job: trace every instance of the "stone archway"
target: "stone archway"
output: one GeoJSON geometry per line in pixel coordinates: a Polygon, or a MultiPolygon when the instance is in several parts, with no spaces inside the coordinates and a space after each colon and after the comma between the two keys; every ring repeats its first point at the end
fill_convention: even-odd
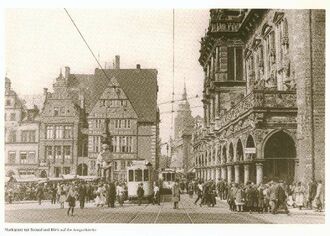
{"type": "Polygon", "coordinates": [[[87,176],[88,170],[88,166],[84,163],[80,164],[79,164],[77,168],[77,175],[82,176],[87,176]]]}
{"type": "Polygon", "coordinates": [[[296,147],[293,138],[287,133],[283,131],[279,131],[272,134],[266,141],[264,147],[264,160],[265,158],[264,167],[264,177],[268,180],[275,178],[286,181],[287,183],[291,183],[294,179],[295,171],[296,147]]]}
{"type": "MultiPolygon", "coordinates": [[[[238,139],[236,146],[236,161],[240,162],[244,161],[244,152],[243,145],[240,139],[238,139]]],[[[241,164],[239,164],[238,167],[239,174],[237,175],[239,176],[238,181],[239,183],[243,183],[244,181],[244,166],[241,164]]]]}

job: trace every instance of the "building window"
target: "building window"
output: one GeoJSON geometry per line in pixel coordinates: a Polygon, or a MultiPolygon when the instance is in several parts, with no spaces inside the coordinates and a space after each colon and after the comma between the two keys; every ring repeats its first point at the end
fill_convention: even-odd
{"type": "Polygon", "coordinates": [[[71,157],[71,146],[63,146],[64,157],[65,159],[69,159],[70,161],[71,157]]]}
{"type": "Polygon", "coordinates": [[[11,100],[7,99],[6,102],[6,106],[10,106],[11,104],[11,100]]]}
{"type": "Polygon", "coordinates": [[[8,142],[12,142],[12,143],[16,142],[16,131],[12,130],[9,132],[8,142]]]}
{"type": "Polygon", "coordinates": [[[67,175],[70,174],[70,167],[63,167],[63,174],[67,175]]]}
{"type": "Polygon", "coordinates": [[[23,130],[21,134],[21,142],[35,142],[36,139],[35,134],[36,132],[33,130],[23,130]]]}
{"type": "Polygon", "coordinates": [[[52,159],[53,157],[53,147],[51,146],[46,146],[45,148],[45,152],[47,159],[52,159]]]}
{"type": "Polygon", "coordinates": [[[10,151],[9,153],[8,151],[8,163],[11,164],[15,164],[16,162],[16,152],[14,152],[10,151]]]}
{"type": "Polygon", "coordinates": [[[20,152],[20,163],[22,164],[26,164],[27,162],[27,153],[25,152],[20,152]]]}
{"type": "Polygon", "coordinates": [[[101,137],[99,136],[93,136],[92,139],[93,152],[96,152],[97,153],[101,151],[101,137]]]}
{"type": "Polygon", "coordinates": [[[10,116],[10,121],[15,121],[16,119],[16,113],[11,113],[10,116]]]}
{"type": "Polygon", "coordinates": [[[100,119],[96,119],[95,122],[95,127],[97,128],[101,128],[102,126],[102,120],[100,119]]]}
{"type": "Polygon", "coordinates": [[[91,161],[90,162],[90,166],[91,170],[95,170],[96,163],[97,162],[93,160],[91,161]]]}
{"type": "Polygon", "coordinates": [[[47,126],[46,129],[46,138],[49,139],[53,139],[54,135],[53,130],[53,126],[47,126]]]}
{"type": "Polygon", "coordinates": [[[54,167],[54,171],[55,177],[60,177],[61,172],[61,168],[59,167],[54,167]]]}
{"type": "Polygon", "coordinates": [[[125,163],[126,165],[125,160],[121,160],[121,170],[125,170],[126,166],[125,163]]]}
{"type": "Polygon", "coordinates": [[[228,80],[238,81],[242,81],[243,79],[243,63],[242,48],[240,47],[228,47],[227,55],[228,59],[228,80]]]}
{"type": "Polygon", "coordinates": [[[63,137],[63,126],[56,126],[55,129],[55,139],[62,139],[63,137]]]}
{"type": "Polygon", "coordinates": [[[67,139],[71,139],[72,137],[72,126],[65,126],[64,129],[64,138],[67,139]]]}
{"type": "Polygon", "coordinates": [[[61,146],[55,146],[55,151],[54,149],[55,153],[55,157],[57,160],[61,160],[62,158],[62,151],[61,146]]]}
{"type": "Polygon", "coordinates": [[[118,170],[118,165],[117,161],[114,161],[114,170],[118,170]]]}
{"type": "Polygon", "coordinates": [[[28,155],[28,163],[32,163],[31,164],[35,163],[36,159],[36,153],[34,152],[29,152],[28,155]]]}

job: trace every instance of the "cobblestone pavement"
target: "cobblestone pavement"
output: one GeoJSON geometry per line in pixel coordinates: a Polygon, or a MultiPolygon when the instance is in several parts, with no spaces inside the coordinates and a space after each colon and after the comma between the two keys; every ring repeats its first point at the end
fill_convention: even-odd
{"type": "Polygon", "coordinates": [[[159,205],[145,204],[140,206],[133,204],[126,204],[122,207],[117,206],[115,209],[104,207],[96,207],[91,203],[87,203],[85,209],[76,208],[73,217],[66,215],[67,205],[65,209],[59,209],[59,204],[53,205],[48,202],[43,202],[41,206],[34,202],[15,204],[10,205],[6,204],[5,209],[5,222],[10,223],[104,223],[184,223],[202,224],[206,223],[229,224],[248,224],[252,223],[263,224],[267,223],[294,224],[319,224],[325,222],[325,218],[323,213],[312,213],[312,211],[304,211],[292,210],[290,215],[280,214],[275,215],[269,214],[247,213],[229,212],[227,204],[223,201],[219,201],[215,207],[200,206],[194,204],[194,199],[190,199],[187,195],[183,195],[179,205],[179,209],[173,209],[172,202],[164,202],[159,205]]]}

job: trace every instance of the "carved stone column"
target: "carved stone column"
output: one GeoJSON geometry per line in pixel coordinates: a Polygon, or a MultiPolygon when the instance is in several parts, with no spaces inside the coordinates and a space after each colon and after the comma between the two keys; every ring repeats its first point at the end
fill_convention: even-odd
{"type": "Polygon", "coordinates": [[[225,167],[221,167],[221,178],[224,180],[228,179],[227,178],[227,168],[225,167]]]}
{"type": "Polygon", "coordinates": [[[256,166],[256,184],[258,185],[262,183],[263,179],[263,164],[261,163],[257,163],[256,166]]]}
{"type": "Polygon", "coordinates": [[[239,168],[241,167],[238,165],[236,165],[234,166],[235,170],[235,183],[239,183],[240,177],[239,168]]]}
{"type": "Polygon", "coordinates": [[[249,180],[250,170],[250,166],[248,165],[244,165],[244,184],[246,184],[249,180]]]}
{"type": "Polygon", "coordinates": [[[227,166],[227,182],[230,183],[232,182],[232,166],[227,166]]]}

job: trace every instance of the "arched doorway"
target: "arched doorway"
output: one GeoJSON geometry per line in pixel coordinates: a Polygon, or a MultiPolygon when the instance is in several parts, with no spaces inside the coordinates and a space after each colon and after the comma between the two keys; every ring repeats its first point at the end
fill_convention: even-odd
{"type": "MultiPolygon", "coordinates": [[[[246,142],[245,159],[245,160],[249,161],[253,161],[256,157],[255,143],[254,139],[252,135],[249,135],[246,142]]],[[[256,166],[253,162],[253,164],[249,164],[249,179],[247,180],[254,182],[252,183],[256,183],[256,166]]]]}
{"type": "Polygon", "coordinates": [[[47,178],[47,172],[44,170],[42,170],[40,174],[40,178],[47,178]]]}
{"type": "Polygon", "coordinates": [[[282,131],[274,133],[271,137],[269,137],[265,144],[264,149],[264,157],[265,161],[264,166],[264,176],[266,179],[266,181],[275,178],[286,181],[287,183],[291,183],[294,180],[295,168],[296,149],[294,141],[290,135],[282,131]]]}
{"type": "Polygon", "coordinates": [[[88,166],[86,164],[82,163],[83,164],[79,164],[77,170],[77,175],[82,176],[87,176],[88,170],[88,166]]]}

